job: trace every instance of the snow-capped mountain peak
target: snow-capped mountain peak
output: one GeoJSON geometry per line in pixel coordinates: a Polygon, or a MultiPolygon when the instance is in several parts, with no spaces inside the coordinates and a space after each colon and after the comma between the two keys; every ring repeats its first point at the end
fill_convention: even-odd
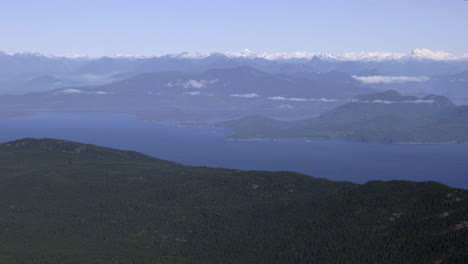
{"type": "Polygon", "coordinates": [[[200,59],[205,58],[209,55],[199,53],[195,53],[183,52],[182,53],[175,55],[173,55],[173,57],[181,59],[200,59]]]}
{"type": "MultiPolygon", "coordinates": [[[[193,59],[204,59],[211,56],[225,56],[229,58],[235,58],[254,59],[258,58],[272,61],[279,60],[310,60],[314,58],[329,61],[378,61],[401,60],[417,60],[440,61],[453,61],[468,60],[468,54],[457,56],[442,50],[435,51],[428,49],[416,49],[408,53],[387,52],[375,51],[348,52],[341,54],[337,54],[325,52],[307,52],[303,51],[293,52],[255,52],[248,49],[244,49],[239,51],[231,51],[223,53],[207,53],[209,54],[184,52],[177,54],[173,54],[154,56],[143,56],[127,55],[119,54],[110,57],[115,58],[158,58],[193,59]]],[[[45,55],[36,52],[14,53],[4,52],[0,51],[0,55],[5,56],[34,57],[60,58],[75,59],[99,59],[100,57],[81,55],[61,56],[45,55]]]]}
{"type": "Polygon", "coordinates": [[[407,55],[403,53],[385,52],[348,52],[342,55],[340,60],[359,61],[375,61],[394,60],[398,60],[403,58],[407,55]]]}
{"type": "Polygon", "coordinates": [[[254,59],[252,58],[262,57],[248,49],[243,49],[243,50],[235,52],[236,51],[230,51],[223,54],[226,56],[232,58],[247,58],[254,59]]]}
{"type": "Polygon", "coordinates": [[[236,52],[231,51],[224,53],[227,57],[234,58],[248,58],[252,59],[256,58],[260,58],[268,60],[280,60],[303,59],[309,60],[315,57],[323,60],[346,61],[375,61],[398,60],[422,60],[445,61],[463,60],[468,58],[468,54],[458,57],[445,51],[435,51],[428,49],[416,49],[408,53],[388,52],[372,51],[368,52],[364,51],[358,52],[348,52],[341,54],[336,54],[324,52],[269,52],[257,53],[247,49],[236,52]]]}
{"type": "Polygon", "coordinates": [[[443,51],[434,51],[427,49],[414,49],[408,56],[415,59],[424,60],[447,61],[456,60],[461,58],[463,57],[457,57],[447,52],[443,51]]]}
{"type": "Polygon", "coordinates": [[[270,53],[266,52],[260,53],[256,53],[248,49],[237,52],[228,52],[224,54],[231,58],[260,58],[270,60],[279,60],[302,59],[310,60],[315,57],[323,60],[344,61],[375,61],[398,60],[422,60],[445,61],[463,60],[468,58],[468,54],[463,56],[458,57],[447,52],[443,51],[434,51],[427,49],[416,49],[407,54],[403,53],[371,51],[372,52],[348,52],[341,54],[337,54],[320,52],[276,52],[270,53]]]}

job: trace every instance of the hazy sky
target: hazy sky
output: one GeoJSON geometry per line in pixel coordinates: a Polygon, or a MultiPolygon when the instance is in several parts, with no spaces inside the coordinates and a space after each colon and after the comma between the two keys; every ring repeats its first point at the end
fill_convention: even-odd
{"type": "Polygon", "coordinates": [[[0,0],[0,49],[9,52],[37,51],[45,54],[68,55],[76,54],[97,56],[118,54],[153,55],[187,51],[191,52],[234,51],[247,48],[258,52],[299,51],[309,51],[342,53],[348,51],[384,51],[407,52],[416,48],[425,48],[448,51],[457,55],[468,53],[468,1],[460,0],[353,0],[281,0],[228,0],[193,0],[189,1],[173,0],[168,1],[150,0],[28,0],[0,0]]]}

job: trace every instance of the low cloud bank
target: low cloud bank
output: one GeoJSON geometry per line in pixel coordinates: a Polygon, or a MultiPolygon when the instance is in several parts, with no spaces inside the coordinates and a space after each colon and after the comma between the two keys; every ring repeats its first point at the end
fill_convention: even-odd
{"type": "Polygon", "coordinates": [[[429,80],[430,78],[426,76],[351,76],[357,80],[367,84],[387,84],[396,83],[415,82],[424,82],[429,80]]]}
{"type": "Polygon", "coordinates": [[[253,98],[258,97],[258,94],[254,93],[249,93],[247,94],[235,94],[229,95],[232,97],[247,98],[253,98]]]}
{"type": "Polygon", "coordinates": [[[193,91],[195,92],[185,92],[184,94],[195,96],[202,94],[198,91],[193,91]]]}
{"type": "Polygon", "coordinates": [[[364,100],[360,100],[355,98],[353,99],[337,99],[317,98],[313,98],[309,99],[303,98],[295,98],[293,97],[291,98],[279,96],[274,96],[276,97],[268,97],[269,100],[281,101],[298,102],[314,102],[333,103],[337,102],[348,103],[364,103],[387,104],[395,104],[412,103],[416,104],[425,103],[433,103],[436,101],[430,100],[420,100],[422,99],[414,100],[399,101],[377,100],[370,100],[372,101],[364,100]]]}
{"type": "Polygon", "coordinates": [[[184,88],[188,88],[201,89],[213,84],[214,84],[219,81],[215,79],[216,80],[196,80],[180,81],[180,80],[176,82],[170,82],[166,85],[169,87],[179,86],[184,88]]]}
{"type": "Polygon", "coordinates": [[[66,89],[57,91],[56,94],[80,94],[97,95],[105,95],[110,93],[103,91],[85,91],[77,89],[69,88],[71,89],[66,89]]]}
{"type": "Polygon", "coordinates": [[[302,98],[297,98],[293,97],[289,98],[280,96],[276,96],[274,97],[269,97],[267,98],[271,100],[284,101],[291,101],[300,102],[304,102],[308,101],[308,99],[302,98]]]}
{"type": "Polygon", "coordinates": [[[384,104],[412,104],[431,103],[435,103],[435,101],[433,100],[422,100],[404,101],[396,101],[378,100],[366,101],[355,99],[353,99],[349,101],[352,102],[361,103],[365,103],[384,104]]]}

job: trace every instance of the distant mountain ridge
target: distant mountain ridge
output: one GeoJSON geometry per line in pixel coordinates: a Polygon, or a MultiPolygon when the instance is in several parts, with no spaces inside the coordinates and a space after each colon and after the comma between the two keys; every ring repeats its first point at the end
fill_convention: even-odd
{"type": "MultiPolygon", "coordinates": [[[[394,89],[418,96],[430,93],[442,94],[455,101],[468,101],[468,95],[465,88],[467,84],[463,74],[468,71],[468,57],[462,56],[455,56],[446,52],[423,49],[417,49],[408,54],[370,52],[372,53],[349,53],[342,56],[316,53],[279,53],[275,55],[268,53],[256,53],[249,51],[202,54],[181,53],[181,54],[146,57],[134,56],[99,57],[95,58],[85,57],[68,57],[45,56],[37,53],[11,54],[4,53],[0,54],[0,89],[0,93],[21,93],[18,84],[24,83],[28,80],[42,76],[53,76],[69,86],[88,86],[107,84],[144,73],[165,72],[182,72],[188,74],[202,74],[213,69],[223,69],[243,67],[249,67],[266,73],[315,80],[329,73],[340,82],[341,77],[337,73],[353,76],[362,85],[371,89],[382,90],[394,89]],[[386,80],[382,83],[378,83],[380,79],[386,80]]],[[[53,85],[46,85],[31,92],[56,89],[53,85]]]]}
{"type": "Polygon", "coordinates": [[[396,60],[424,60],[445,61],[468,60],[468,54],[458,56],[442,50],[436,51],[424,48],[411,50],[409,53],[395,52],[366,51],[354,52],[346,52],[341,54],[325,52],[307,52],[303,51],[291,52],[256,52],[246,49],[238,51],[203,53],[196,53],[184,52],[177,54],[156,55],[148,56],[137,56],[127,55],[105,56],[96,58],[85,56],[49,56],[38,53],[22,53],[10,54],[0,51],[0,56],[31,56],[52,58],[85,59],[92,60],[106,58],[132,59],[155,58],[172,59],[170,58],[185,59],[202,59],[215,56],[225,56],[231,58],[238,58],[253,59],[258,58],[270,60],[309,59],[317,58],[327,60],[354,61],[373,61],[396,60]]]}
{"type": "Polygon", "coordinates": [[[49,91],[18,96],[6,96],[0,97],[0,109],[6,109],[10,111],[16,109],[26,109],[39,112],[44,111],[116,111],[134,114],[135,112],[170,113],[184,112],[189,115],[214,116],[221,118],[234,115],[267,113],[278,115],[289,115],[305,113],[318,113],[323,109],[327,109],[357,95],[374,91],[344,73],[334,72],[322,74],[314,74],[306,78],[281,74],[268,73],[248,66],[240,66],[233,68],[217,68],[208,70],[201,73],[171,72],[156,72],[136,74],[123,74],[123,80],[103,85],[87,86],[73,86],[49,91]]]}
{"type": "Polygon", "coordinates": [[[233,132],[232,138],[245,139],[282,138],[331,139],[337,139],[372,142],[395,143],[468,143],[468,106],[456,106],[446,97],[435,95],[430,95],[420,98],[409,96],[404,96],[395,91],[387,91],[385,92],[358,96],[350,102],[322,114],[318,117],[293,121],[281,121],[263,117],[248,117],[220,123],[219,126],[231,128],[233,132]]]}

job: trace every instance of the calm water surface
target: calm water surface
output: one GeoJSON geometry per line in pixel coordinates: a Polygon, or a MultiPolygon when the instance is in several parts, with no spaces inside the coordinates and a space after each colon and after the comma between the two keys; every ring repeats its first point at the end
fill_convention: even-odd
{"type": "Polygon", "coordinates": [[[228,131],[221,129],[201,127],[179,127],[173,124],[142,122],[125,115],[91,114],[82,115],[68,114],[46,114],[41,116],[0,119],[0,142],[29,137],[43,137],[64,139],[123,149],[134,150],[159,158],[178,162],[183,164],[258,170],[284,170],[302,172],[313,176],[342,181],[365,182],[371,180],[385,180],[402,179],[418,181],[438,181],[453,187],[468,188],[468,144],[442,144],[400,145],[378,144],[322,140],[313,141],[291,140],[238,141],[225,139],[225,135],[228,131]]]}

